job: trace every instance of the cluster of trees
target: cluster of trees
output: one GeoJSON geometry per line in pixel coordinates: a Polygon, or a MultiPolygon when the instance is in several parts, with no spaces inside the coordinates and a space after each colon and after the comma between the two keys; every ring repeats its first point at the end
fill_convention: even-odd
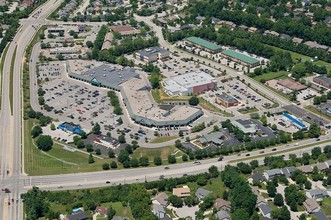
{"type": "Polygon", "coordinates": [[[103,45],[104,40],[107,33],[109,31],[107,26],[106,25],[102,25],[98,33],[94,42],[92,51],[91,55],[93,59],[97,59],[99,55],[101,49],[103,45]]]}
{"type": "Polygon", "coordinates": [[[48,151],[52,149],[53,141],[51,137],[52,136],[46,135],[41,135],[37,138],[36,143],[36,144],[38,148],[39,149],[43,151],[48,151]]]}
{"type": "Polygon", "coordinates": [[[161,73],[160,69],[156,66],[150,63],[149,63],[145,65],[140,65],[142,69],[143,70],[149,73],[151,73],[149,77],[149,80],[153,89],[158,89],[160,85],[159,80],[160,82],[160,73],[161,73]]]}
{"type": "Polygon", "coordinates": [[[132,145],[129,145],[129,144],[124,148],[126,149],[121,150],[117,158],[118,162],[120,162],[123,166],[125,168],[135,167],[144,166],[148,166],[149,164],[149,160],[147,156],[143,156],[138,159],[136,158],[131,158],[130,155],[133,154],[134,150],[136,150],[139,146],[135,143],[137,142],[133,142],[132,145]]]}
{"type": "Polygon", "coordinates": [[[331,100],[331,91],[329,91],[325,94],[320,95],[322,96],[317,96],[313,98],[313,103],[314,105],[318,105],[322,103],[326,103],[329,100],[331,100]]]}
{"type": "Polygon", "coordinates": [[[243,142],[241,141],[248,142],[250,141],[250,137],[249,136],[244,134],[242,130],[241,130],[237,127],[233,125],[232,124],[230,120],[228,118],[227,120],[222,122],[222,128],[226,128],[229,132],[229,133],[233,133],[238,141],[243,142]]]}
{"type": "Polygon", "coordinates": [[[108,91],[108,93],[107,94],[110,99],[111,104],[114,108],[113,113],[117,115],[121,115],[123,112],[122,108],[120,106],[120,102],[118,97],[114,91],[108,91]]]}
{"type": "MultiPolygon", "coordinates": [[[[108,21],[106,22],[123,21],[127,19],[126,13],[128,9],[124,7],[120,7],[113,10],[111,10],[111,14],[107,9],[105,16],[104,14],[103,17],[99,16],[93,16],[87,15],[87,13],[82,14],[79,12],[78,11],[77,16],[72,18],[72,21],[75,22],[79,21],[80,22],[88,21],[93,22],[100,22],[103,20],[108,21]]],[[[68,20],[68,17],[64,17],[63,20],[66,21],[68,20]]],[[[103,13],[103,11],[99,11],[99,13],[103,13]]],[[[94,13],[95,15],[95,12],[92,12],[92,14],[94,13]]]]}
{"type": "Polygon", "coordinates": [[[119,45],[115,45],[114,47],[107,50],[98,51],[98,54],[93,53],[93,49],[92,52],[92,56],[88,55],[91,58],[96,59],[102,61],[106,61],[110,63],[117,63],[124,66],[132,66],[135,64],[132,60],[130,61],[123,56],[125,54],[133,53],[133,52],[146,48],[156,46],[158,45],[158,38],[154,36],[146,40],[141,37],[138,37],[134,39],[131,37],[127,37],[121,40],[121,44],[119,45]]]}
{"type": "Polygon", "coordinates": [[[191,128],[191,132],[194,132],[192,133],[197,132],[198,132],[206,128],[205,123],[203,122],[191,128]]]}
{"type": "MultiPolygon", "coordinates": [[[[275,22],[270,21],[270,15],[264,16],[259,16],[256,11],[255,7],[247,7],[246,11],[243,11],[240,7],[235,10],[221,10],[226,7],[225,1],[219,0],[211,2],[203,3],[196,1],[192,1],[189,6],[188,10],[190,11],[191,16],[184,21],[192,23],[197,22],[195,18],[198,15],[205,16],[208,18],[205,20],[210,20],[211,17],[215,17],[224,20],[231,21],[238,25],[253,26],[263,30],[272,30],[290,35],[302,38],[307,41],[309,40],[313,41],[317,41],[319,43],[331,46],[331,40],[326,37],[331,35],[331,31],[324,25],[318,25],[312,28],[311,23],[308,18],[303,18],[298,21],[290,18],[283,18],[280,16],[278,16],[279,19],[275,22]]],[[[275,6],[272,10],[278,11],[280,7],[276,6],[276,4],[272,4],[275,6]]],[[[284,7],[278,15],[285,14],[284,7]]]]}
{"type": "Polygon", "coordinates": [[[199,101],[198,97],[194,96],[192,96],[188,101],[190,105],[195,106],[197,106],[199,103],[199,101]]]}
{"type": "Polygon", "coordinates": [[[248,220],[253,214],[255,208],[257,197],[252,191],[249,185],[244,178],[243,178],[238,170],[238,168],[227,165],[221,173],[221,177],[225,185],[230,189],[229,194],[229,200],[231,201],[232,209],[232,213],[231,217],[235,220],[248,220]]]}
{"type": "Polygon", "coordinates": [[[303,205],[303,203],[305,200],[306,199],[304,194],[300,191],[298,189],[296,185],[294,185],[292,184],[285,188],[285,194],[286,202],[289,206],[292,211],[296,211],[298,210],[297,207],[299,205],[303,205]]]}
{"type": "Polygon", "coordinates": [[[40,126],[45,126],[50,123],[52,119],[50,117],[46,116],[45,116],[40,112],[35,112],[35,111],[31,109],[32,110],[27,111],[27,117],[34,119],[38,119],[38,122],[40,126]]]}
{"type": "Polygon", "coordinates": [[[306,74],[311,74],[314,72],[320,74],[327,74],[327,70],[325,66],[321,66],[321,67],[316,65],[309,61],[304,61],[306,62],[295,65],[292,69],[292,77],[293,77],[297,80],[298,80],[306,76],[306,74]]]}
{"type": "Polygon", "coordinates": [[[38,91],[38,101],[39,105],[43,106],[44,109],[49,112],[53,110],[53,107],[49,106],[50,105],[45,104],[44,94],[47,93],[41,88],[39,88],[38,91]]]}

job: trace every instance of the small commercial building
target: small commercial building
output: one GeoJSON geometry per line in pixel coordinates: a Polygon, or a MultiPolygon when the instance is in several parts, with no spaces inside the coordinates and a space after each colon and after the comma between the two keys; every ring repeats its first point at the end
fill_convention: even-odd
{"type": "Polygon", "coordinates": [[[136,57],[142,61],[147,62],[147,63],[154,62],[158,60],[164,60],[169,58],[170,54],[170,52],[169,51],[159,47],[151,47],[153,48],[144,49],[137,52],[135,53],[136,57]]]}
{"type": "Polygon", "coordinates": [[[201,71],[197,71],[199,72],[191,72],[176,76],[169,79],[164,80],[163,82],[163,86],[165,91],[168,95],[175,96],[186,96],[192,94],[200,94],[206,91],[215,89],[217,86],[217,82],[213,77],[206,73],[201,71]]]}
{"type": "Polygon", "coordinates": [[[200,38],[196,37],[189,37],[185,39],[187,44],[195,46],[209,52],[214,53],[220,52],[222,50],[221,46],[220,46],[216,44],[200,38]]]}
{"type": "Polygon", "coordinates": [[[60,129],[64,131],[68,131],[73,133],[76,134],[82,134],[80,133],[85,132],[81,129],[80,125],[75,124],[70,122],[65,122],[58,125],[57,129],[60,129]]]}
{"type": "Polygon", "coordinates": [[[330,78],[323,76],[318,76],[313,78],[313,82],[314,82],[328,89],[331,89],[331,78],[330,78]]]}
{"type": "Polygon", "coordinates": [[[222,94],[217,93],[215,96],[215,102],[218,104],[222,105],[227,108],[230,107],[237,106],[239,104],[238,100],[227,94],[223,92],[222,94]]]}
{"type": "Polygon", "coordinates": [[[287,113],[284,113],[283,115],[283,119],[285,123],[291,124],[298,128],[300,130],[307,130],[308,127],[301,121],[296,117],[287,113]]]}
{"type": "Polygon", "coordinates": [[[228,59],[230,58],[234,61],[239,63],[245,66],[251,67],[255,67],[260,65],[260,61],[252,57],[235,51],[228,49],[226,50],[224,50],[219,54],[223,57],[228,59]]]}
{"type": "Polygon", "coordinates": [[[299,82],[292,80],[294,79],[287,78],[286,79],[278,80],[277,83],[278,84],[288,89],[293,90],[300,91],[306,89],[307,87],[306,85],[302,84],[299,82]]]}
{"type": "Polygon", "coordinates": [[[240,119],[236,120],[232,120],[231,123],[234,126],[240,129],[243,133],[248,135],[249,134],[254,134],[256,133],[258,129],[257,125],[250,120],[245,120],[240,119]]]}

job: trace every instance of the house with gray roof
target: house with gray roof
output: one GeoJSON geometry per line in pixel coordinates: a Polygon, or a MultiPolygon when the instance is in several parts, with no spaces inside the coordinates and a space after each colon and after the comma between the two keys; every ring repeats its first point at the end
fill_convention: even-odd
{"type": "Polygon", "coordinates": [[[273,170],[268,170],[263,173],[264,177],[268,180],[270,180],[274,178],[275,177],[284,175],[283,171],[279,169],[271,169],[273,170]]]}
{"type": "Polygon", "coordinates": [[[149,48],[141,50],[137,52],[136,51],[136,55],[141,61],[148,62],[153,62],[159,60],[161,60],[169,58],[170,54],[170,52],[162,48],[158,47],[151,47],[153,48],[149,48]]]}
{"type": "Polygon", "coordinates": [[[296,169],[300,170],[304,173],[310,173],[314,170],[313,169],[311,165],[303,165],[305,166],[301,166],[296,169]]]}
{"type": "Polygon", "coordinates": [[[221,210],[219,211],[215,214],[215,218],[218,220],[231,220],[231,218],[229,212],[228,212],[224,210],[221,210]]]}
{"type": "Polygon", "coordinates": [[[316,168],[317,167],[319,171],[323,171],[329,168],[327,163],[325,162],[321,163],[316,164],[316,168]]]}
{"type": "Polygon", "coordinates": [[[271,217],[271,213],[272,209],[271,207],[263,203],[262,203],[259,205],[258,206],[261,213],[264,217],[269,217],[269,218],[271,217]]]}
{"type": "Polygon", "coordinates": [[[224,210],[230,212],[231,210],[231,202],[223,199],[222,198],[218,198],[215,200],[214,207],[218,210],[224,210]]]}
{"type": "Polygon", "coordinates": [[[289,166],[291,167],[286,167],[282,169],[283,174],[288,178],[289,178],[294,171],[298,169],[297,168],[293,166],[289,166]]]}
{"type": "Polygon", "coordinates": [[[312,189],[307,191],[306,194],[307,197],[312,199],[319,200],[330,196],[326,190],[317,188],[316,189],[312,189]]]}
{"type": "Polygon", "coordinates": [[[80,210],[76,212],[75,212],[70,215],[69,214],[66,218],[66,220],[88,220],[88,216],[87,215],[84,211],[80,210]]]}
{"type": "Polygon", "coordinates": [[[287,40],[291,40],[291,37],[289,35],[285,34],[280,34],[280,36],[278,36],[282,39],[287,40]]]}
{"type": "Polygon", "coordinates": [[[160,192],[162,193],[158,193],[155,197],[154,199],[161,205],[165,207],[166,206],[168,205],[168,195],[164,192],[160,192]]]}
{"type": "Polygon", "coordinates": [[[154,204],[153,207],[153,212],[159,219],[160,217],[160,219],[165,217],[166,213],[162,205],[160,205],[154,204]]]}
{"type": "Polygon", "coordinates": [[[195,196],[201,200],[202,200],[207,196],[213,192],[206,190],[202,188],[198,188],[195,194],[195,196]]]}
{"type": "Polygon", "coordinates": [[[252,179],[252,181],[261,181],[262,182],[266,180],[266,179],[262,174],[258,173],[256,173],[252,174],[249,178],[250,179],[252,179]]]}

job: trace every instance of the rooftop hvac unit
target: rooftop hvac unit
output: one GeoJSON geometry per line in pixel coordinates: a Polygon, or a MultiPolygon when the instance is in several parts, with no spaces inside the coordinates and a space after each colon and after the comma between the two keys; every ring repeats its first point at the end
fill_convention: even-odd
{"type": "Polygon", "coordinates": [[[102,76],[106,77],[106,74],[105,74],[102,76]]]}

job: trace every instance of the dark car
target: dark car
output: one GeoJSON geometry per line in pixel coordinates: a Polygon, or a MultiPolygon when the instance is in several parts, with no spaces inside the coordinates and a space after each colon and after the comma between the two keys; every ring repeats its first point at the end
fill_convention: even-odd
{"type": "Polygon", "coordinates": [[[164,169],[171,169],[169,167],[165,167],[164,169]]]}
{"type": "Polygon", "coordinates": [[[160,175],[159,179],[164,179],[164,175],[160,175]]]}
{"type": "Polygon", "coordinates": [[[246,156],[250,156],[250,154],[246,154],[246,156]]]}
{"type": "Polygon", "coordinates": [[[278,149],[274,148],[273,147],[272,151],[276,151],[278,149]]]}
{"type": "Polygon", "coordinates": [[[106,181],[106,184],[110,184],[110,181],[106,181]]]}
{"type": "Polygon", "coordinates": [[[218,161],[221,161],[225,158],[222,156],[220,157],[219,157],[218,161]]]}

